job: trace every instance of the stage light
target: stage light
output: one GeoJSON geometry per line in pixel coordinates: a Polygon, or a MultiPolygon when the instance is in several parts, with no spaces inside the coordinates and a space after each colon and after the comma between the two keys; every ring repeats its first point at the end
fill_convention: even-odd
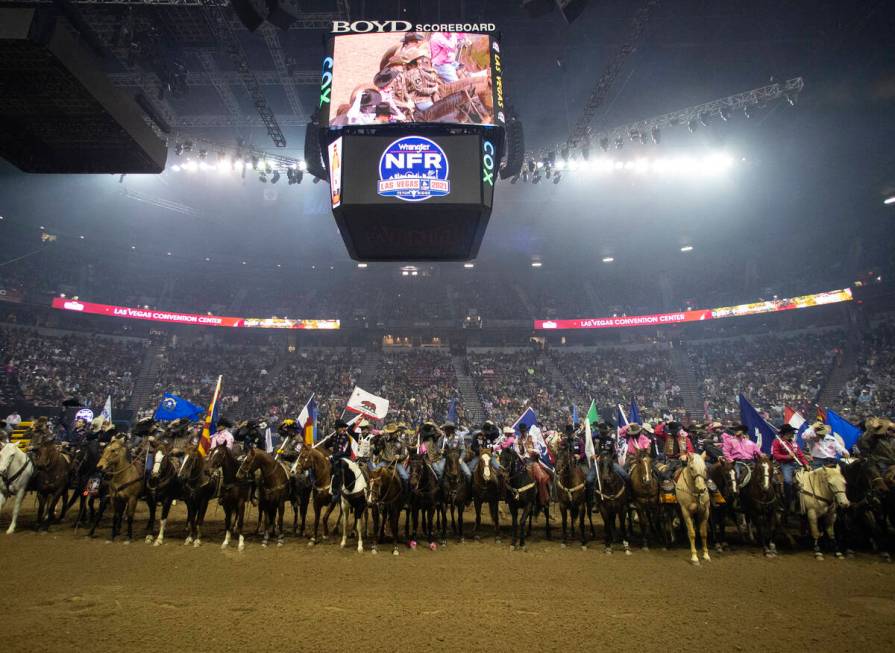
{"type": "Polygon", "coordinates": [[[172,256],[172,252],[167,252],[167,256],[172,256]]]}
{"type": "Polygon", "coordinates": [[[466,269],[472,269],[476,266],[472,263],[464,263],[463,266],[466,269]]]}
{"type": "Polygon", "coordinates": [[[890,205],[895,204],[895,195],[888,197],[883,201],[884,205],[890,205]]]}
{"type": "Polygon", "coordinates": [[[307,164],[304,160],[300,160],[298,164],[298,169],[304,173],[307,169],[307,164]]]}
{"type": "Polygon", "coordinates": [[[192,160],[188,160],[187,163],[182,166],[186,171],[192,173],[197,171],[199,167],[197,162],[192,160]]]}
{"type": "Polygon", "coordinates": [[[85,238],[85,236],[80,234],[79,239],[84,240],[85,238]]]}
{"type": "Polygon", "coordinates": [[[634,169],[635,165],[633,161],[626,161],[624,164],[624,169],[629,170],[630,170],[634,169]]]}
{"type": "Polygon", "coordinates": [[[132,245],[131,248],[131,250],[136,250],[136,246],[132,245]]]}
{"type": "Polygon", "coordinates": [[[270,180],[272,184],[276,184],[279,180],[280,178],[280,174],[278,170],[274,170],[274,171],[270,180]]]}
{"type": "Polygon", "coordinates": [[[212,261],[211,260],[211,258],[209,257],[205,257],[205,261],[208,262],[212,261]]]}
{"type": "Polygon", "coordinates": [[[367,263],[358,263],[357,266],[357,268],[361,269],[365,269],[369,266],[368,265],[367,263]]]}
{"type": "Polygon", "coordinates": [[[203,149],[200,149],[198,155],[199,159],[204,161],[207,157],[207,150],[203,149]]]}
{"type": "Polygon", "coordinates": [[[690,119],[688,122],[688,129],[690,133],[694,133],[697,128],[697,123],[696,119],[690,119]]]}
{"type": "Polygon", "coordinates": [[[177,164],[176,164],[172,166],[171,170],[175,172],[179,172],[181,170],[181,166],[177,164]]]}
{"type": "Polygon", "coordinates": [[[615,261],[614,257],[609,256],[602,258],[602,262],[607,263],[611,263],[615,261]]]}
{"type": "Polygon", "coordinates": [[[650,164],[648,159],[638,159],[634,164],[634,168],[635,172],[640,173],[645,173],[649,170],[650,164]]]}
{"type": "Polygon", "coordinates": [[[699,120],[700,124],[704,127],[709,127],[709,121],[710,115],[708,111],[704,111],[699,114],[699,120]]]}
{"type": "Polygon", "coordinates": [[[280,268],[283,266],[280,264],[276,264],[277,269],[278,268],[280,268]]]}
{"type": "Polygon", "coordinates": [[[693,250],[694,249],[693,246],[687,245],[680,248],[681,253],[682,252],[689,252],[693,250]]]}
{"type": "Polygon", "coordinates": [[[731,115],[730,110],[728,107],[721,107],[719,111],[719,114],[723,121],[728,121],[731,115]]]}
{"type": "Polygon", "coordinates": [[[624,139],[620,136],[615,139],[615,146],[617,150],[619,150],[623,148],[624,144],[624,139]]]}
{"type": "Polygon", "coordinates": [[[405,270],[404,270],[401,272],[402,276],[409,276],[409,271],[405,270]]]}
{"type": "Polygon", "coordinates": [[[743,106],[743,112],[744,116],[746,119],[750,119],[752,117],[753,113],[753,106],[748,104],[747,104],[743,106]]]}
{"type": "Polygon", "coordinates": [[[240,262],[243,264],[241,265],[247,265],[247,262],[245,261],[240,262]]]}
{"type": "Polygon", "coordinates": [[[411,276],[418,276],[418,271],[415,270],[411,272],[411,276]]]}
{"type": "Polygon", "coordinates": [[[608,152],[609,148],[609,139],[605,137],[600,139],[599,143],[601,148],[604,152],[608,152]]]}
{"type": "Polygon", "coordinates": [[[544,166],[544,162],[542,161],[538,161],[536,164],[536,168],[539,169],[543,168],[544,166]]]}
{"type": "Polygon", "coordinates": [[[205,171],[211,168],[212,167],[203,160],[199,162],[199,169],[203,171],[205,171]]]}
{"type": "Polygon", "coordinates": [[[651,137],[654,144],[659,144],[661,140],[661,130],[657,127],[653,127],[651,131],[651,137]]]}
{"type": "Polygon", "coordinates": [[[624,168],[624,162],[620,161],[615,161],[613,165],[613,166],[616,170],[620,170],[624,168]]]}
{"type": "Polygon", "coordinates": [[[541,268],[542,266],[542,262],[538,261],[534,261],[531,263],[531,267],[536,268],[541,268]]]}

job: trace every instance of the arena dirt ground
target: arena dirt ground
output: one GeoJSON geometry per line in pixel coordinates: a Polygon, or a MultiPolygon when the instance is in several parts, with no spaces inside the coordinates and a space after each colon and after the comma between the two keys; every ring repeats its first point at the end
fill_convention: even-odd
{"type": "MultiPolygon", "coordinates": [[[[107,528],[94,541],[73,533],[70,525],[56,525],[48,535],[32,531],[33,501],[29,495],[16,535],[0,534],[0,590],[4,599],[2,651],[215,651],[572,651],[576,650],[643,651],[891,651],[895,636],[895,568],[865,553],[852,560],[815,561],[809,551],[787,552],[770,562],[749,548],[713,556],[713,561],[693,568],[684,549],[607,555],[594,543],[587,551],[544,541],[540,530],[523,553],[488,540],[451,544],[434,552],[421,548],[392,556],[387,548],[376,555],[340,549],[333,538],[311,549],[303,539],[288,538],[284,547],[264,549],[252,539],[244,552],[221,551],[221,512],[211,508],[208,535],[201,549],[182,546],[184,507],[172,509],[171,538],[162,547],[106,542],[107,528]]],[[[2,521],[5,530],[10,514],[6,507],[2,521]]]]}

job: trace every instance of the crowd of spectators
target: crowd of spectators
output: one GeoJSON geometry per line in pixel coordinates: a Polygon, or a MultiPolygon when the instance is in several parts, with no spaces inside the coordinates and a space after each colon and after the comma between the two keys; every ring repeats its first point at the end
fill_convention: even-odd
{"type": "Polygon", "coordinates": [[[390,418],[413,425],[430,418],[440,422],[447,418],[451,401],[457,399],[458,417],[462,423],[465,417],[451,357],[447,351],[439,349],[419,349],[403,352],[392,352],[384,354],[381,358],[373,388],[364,388],[390,401],[390,418]]]}
{"type": "Polygon", "coordinates": [[[111,395],[113,406],[124,406],[130,401],[135,379],[143,359],[147,342],[140,340],[127,340],[68,334],[59,336],[47,335],[28,329],[4,329],[0,331],[1,357],[3,362],[5,395],[41,406],[59,406],[64,399],[75,398],[93,408],[102,407],[107,397],[111,395]]]}
{"type": "Polygon", "coordinates": [[[709,414],[715,418],[738,418],[739,412],[737,397],[741,392],[753,405],[767,412],[775,420],[781,420],[787,405],[806,415],[814,415],[813,405],[837,358],[841,356],[845,342],[845,333],[837,330],[817,333],[806,332],[788,336],[771,335],[691,343],[688,348],[701,393],[707,404],[709,414]]]}
{"type": "Polygon", "coordinates": [[[876,325],[869,331],[857,360],[855,376],[848,380],[840,394],[839,401],[852,418],[873,415],[895,415],[895,327],[887,320],[876,325]]]}
{"type": "Polygon", "coordinates": [[[668,349],[662,348],[636,349],[606,348],[601,350],[582,352],[551,352],[554,362],[574,389],[581,403],[588,404],[592,398],[599,407],[621,405],[628,406],[632,400],[636,400],[641,410],[652,416],[659,416],[669,411],[677,411],[683,407],[680,388],[677,384],[668,349]]]}

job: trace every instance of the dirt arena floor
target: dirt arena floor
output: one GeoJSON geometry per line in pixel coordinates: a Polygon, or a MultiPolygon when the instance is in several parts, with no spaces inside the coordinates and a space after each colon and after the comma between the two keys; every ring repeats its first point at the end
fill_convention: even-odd
{"type": "MultiPolygon", "coordinates": [[[[397,558],[386,548],[377,555],[340,549],[333,538],[311,549],[303,539],[287,538],[285,546],[265,549],[250,539],[244,552],[220,551],[222,513],[211,506],[207,535],[201,548],[183,547],[184,506],[174,507],[167,542],[158,548],[141,541],[107,543],[108,527],[93,541],[73,532],[70,524],[54,526],[48,535],[33,532],[33,498],[27,497],[16,535],[0,534],[0,592],[4,598],[2,651],[167,651],[442,651],[708,650],[715,651],[891,651],[895,640],[895,567],[866,554],[850,560],[815,561],[809,551],[784,552],[775,560],[767,560],[748,547],[718,556],[698,567],[690,566],[686,549],[605,555],[600,544],[585,550],[544,541],[540,530],[525,551],[510,552],[506,538],[499,546],[491,539],[454,543],[435,551],[403,548],[397,558]]],[[[10,507],[7,503],[1,523],[7,528],[10,507]]],[[[142,518],[134,534],[144,534],[142,518]]]]}

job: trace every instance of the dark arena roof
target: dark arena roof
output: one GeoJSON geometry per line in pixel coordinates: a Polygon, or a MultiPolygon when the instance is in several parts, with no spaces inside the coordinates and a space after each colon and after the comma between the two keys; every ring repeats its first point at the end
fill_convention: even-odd
{"type": "MultiPolygon", "coordinates": [[[[269,649],[297,641],[315,649],[566,650],[589,648],[668,650],[670,623],[721,650],[880,649],[894,638],[891,570],[875,561],[892,553],[891,473],[895,411],[895,6],[890,2],[611,0],[0,0],[0,419],[0,436],[52,459],[54,438],[80,457],[123,437],[122,465],[136,471],[138,538],[149,505],[162,504],[147,541],[160,545],[172,537],[215,545],[201,557],[176,549],[100,547],[80,538],[91,517],[72,505],[51,539],[28,532],[41,521],[29,498],[12,518],[15,536],[0,540],[0,558],[18,561],[0,581],[11,596],[11,650],[57,650],[77,636],[100,650],[114,631],[117,650],[157,636],[179,650],[269,649]],[[151,480],[167,473],[204,479],[213,459],[201,454],[233,436],[237,467],[259,466],[256,484],[283,473],[297,506],[327,502],[310,488],[342,448],[372,474],[367,499],[384,519],[393,515],[375,492],[392,481],[383,452],[396,451],[398,477],[441,473],[442,497],[480,490],[486,467],[503,485],[528,472],[553,514],[537,514],[530,541],[508,531],[516,496],[495,488],[505,542],[452,546],[470,537],[471,510],[431,537],[387,525],[378,544],[386,547],[397,529],[396,558],[354,558],[299,525],[280,551],[261,553],[254,504],[221,553],[226,505],[212,498],[204,531],[188,529],[187,493],[155,496],[151,480]],[[723,525],[689,550],[685,516],[657,485],[626,533],[607,528],[613,483],[629,498],[643,481],[633,450],[644,442],[652,459],[705,458],[712,515],[723,525]],[[824,470],[839,517],[833,542],[799,520],[805,498],[778,434],[787,423],[798,430],[791,455],[824,470]],[[572,535],[634,556],[559,550],[557,508],[576,491],[597,524],[572,535]],[[768,455],[774,498],[749,505],[759,480],[731,491],[728,458],[744,484],[763,477],[755,456],[768,455]],[[369,419],[374,439],[326,440],[339,419],[369,419]],[[450,448],[429,423],[455,422],[464,447],[455,466],[450,448]],[[595,443],[600,476],[585,440],[603,425],[611,435],[595,443]],[[644,425],[643,440],[625,438],[630,420],[644,425]],[[614,472],[613,459],[635,480],[628,486],[614,472]],[[814,562],[850,550],[855,560],[814,562]],[[520,419],[542,435],[521,438],[520,419]],[[582,464],[565,466],[570,445],[582,464]],[[512,445],[493,437],[513,428],[512,445]],[[758,541],[738,531],[747,520],[758,541]]],[[[107,492],[113,462],[98,486],[76,472],[68,498],[107,492]]],[[[16,462],[12,446],[0,449],[0,488],[9,496],[16,462]]],[[[369,551],[377,537],[354,533],[344,545],[369,551]]],[[[496,535],[489,510],[476,532],[496,535]]],[[[96,532],[111,532],[111,503],[96,532]]],[[[650,466],[650,483],[673,470],[650,466]]]]}

